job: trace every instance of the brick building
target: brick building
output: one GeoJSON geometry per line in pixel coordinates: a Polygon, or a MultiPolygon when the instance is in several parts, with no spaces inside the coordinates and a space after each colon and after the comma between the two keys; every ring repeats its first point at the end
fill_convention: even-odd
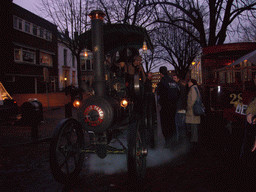
{"type": "Polygon", "coordinates": [[[57,26],[42,18],[13,3],[10,4],[9,0],[4,2],[10,9],[4,9],[5,13],[4,13],[7,18],[6,25],[8,29],[0,38],[8,38],[5,43],[6,47],[6,52],[4,49],[4,55],[1,55],[1,68],[4,69],[1,73],[1,80],[6,88],[11,94],[16,93],[42,93],[46,92],[46,86],[49,92],[53,92],[58,90],[58,63],[57,30],[57,26]],[[47,86],[45,80],[48,82],[47,86]]]}

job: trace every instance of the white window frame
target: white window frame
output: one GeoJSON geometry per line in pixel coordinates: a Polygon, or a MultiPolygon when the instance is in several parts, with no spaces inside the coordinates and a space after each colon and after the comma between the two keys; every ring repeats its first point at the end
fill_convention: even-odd
{"type": "Polygon", "coordinates": [[[52,39],[51,32],[47,30],[45,30],[45,39],[47,40],[51,40],[52,39]]]}
{"type": "Polygon", "coordinates": [[[63,65],[66,66],[68,65],[67,57],[68,53],[68,50],[64,48],[63,51],[63,65]]]}
{"type": "Polygon", "coordinates": [[[86,71],[92,71],[93,70],[92,67],[92,63],[90,59],[86,59],[86,71]],[[89,64],[89,68],[88,70],[88,66],[89,64]],[[88,62],[89,62],[89,63],[88,64],[88,62]]]}
{"type": "Polygon", "coordinates": [[[32,35],[36,36],[40,38],[42,38],[48,41],[52,41],[52,32],[46,29],[28,21],[22,19],[16,16],[13,16],[13,28],[17,30],[24,31],[22,32],[28,33],[32,35]],[[36,31],[36,34],[33,32],[36,31]],[[37,28],[36,29],[36,30],[33,29],[37,28]]]}
{"type": "Polygon", "coordinates": [[[21,30],[22,31],[24,27],[23,26],[23,19],[22,19],[18,17],[14,16],[13,19],[13,25],[14,29],[21,30]]]}
{"type": "Polygon", "coordinates": [[[38,26],[34,24],[32,26],[32,34],[36,36],[38,36],[38,26]],[[34,31],[36,31],[36,34],[34,34],[34,31]]]}
{"type": "Polygon", "coordinates": [[[31,23],[27,21],[25,21],[24,28],[25,32],[27,33],[31,33],[31,23]]]}
{"type": "Polygon", "coordinates": [[[44,30],[45,32],[44,28],[40,27],[39,28],[39,35],[38,33],[39,37],[44,38],[44,30]]]}

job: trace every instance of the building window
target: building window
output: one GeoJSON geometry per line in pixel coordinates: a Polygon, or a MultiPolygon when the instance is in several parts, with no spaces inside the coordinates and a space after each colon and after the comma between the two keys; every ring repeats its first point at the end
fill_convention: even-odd
{"type": "Polygon", "coordinates": [[[18,19],[18,29],[22,30],[23,29],[22,24],[22,20],[20,19],[18,19]]]}
{"type": "Polygon", "coordinates": [[[43,65],[52,66],[52,56],[50,54],[44,53],[41,52],[40,55],[40,65],[43,65]]]}
{"type": "Polygon", "coordinates": [[[72,65],[74,69],[75,67],[75,57],[76,56],[72,55],[72,65]]]}
{"type": "Polygon", "coordinates": [[[25,32],[30,33],[30,26],[31,24],[30,23],[26,21],[25,24],[25,32]]]}
{"type": "Polygon", "coordinates": [[[35,63],[35,53],[36,52],[32,51],[26,49],[23,49],[22,57],[23,56],[22,58],[24,62],[35,63]]]}
{"type": "Polygon", "coordinates": [[[13,19],[13,25],[14,29],[18,29],[18,19],[19,18],[15,17],[13,19]]]}
{"type": "Polygon", "coordinates": [[[91,61],[90,60],[86,60],[86,64],[87,70],[88,71],[92,70],[91,65],[91,61]]]}
{"type": "Polygon", "coordinates": [[[85,64],[86,60],[85,59],[81,59],[81,70],[85,71],[86,69],[85,68],[85,64]]]}
{"type": "Polygon", "coordinates": [[[64,61],[64,66],[67,66],[67,49],[63,49],[63,55],[64,59],[63,57],[64,61]]]}
{"type": "Polygon", "coordinates": [[[13,24],[15,29],[23,30],[22,29],[22,19],[15,17],[14,18],[13,24]]]}
{"type": "Polygon", "coordinates": [[[37,26],[35,25],[33,25],[33,35],[37,36],[37,26]]]}
{"type": "Polygon", "coordinates": [[[76,77],[75,79],[76,75],[76,71],[72,71],[72,82],[74,86],[76,83],[76,77]]]}
{"type": "Polygon", "coordinates": [[[51,40],[51,36],[50,32],[46,30],[45,33],[45,39],[47,40],[51,40]]]}
{"type": "Polygon", "coordinates": [[[22,53],[22,50],[20,49],[14,49],[14,60],[17,61],[22,61],[22,56],[21,58],[22,53]]]}
{"type": "Polygon", "coordinates": [[[93,69],[93,68],[90,57],[89,58],[88,60],[87,57],[81,57],[81,65],[80,63],[81,67],[81,70],[86,71],[92,71],[93,69]]]}
{"type": "Polygon", "coordinates": [[[44,29],[43,28],[39,28],[39,37],[43,38],[44,36],[44,29]]]}
{"type": "Polygon", "coordinates": [[[15,16],[13,18],[13,25],[14,29],[17,29],[27,33],[34,34],[32,35],[38,36],[47,40],[50,41],[52,40],[52,33],[49,31],[32,23],[21,19],[15,16]]]}

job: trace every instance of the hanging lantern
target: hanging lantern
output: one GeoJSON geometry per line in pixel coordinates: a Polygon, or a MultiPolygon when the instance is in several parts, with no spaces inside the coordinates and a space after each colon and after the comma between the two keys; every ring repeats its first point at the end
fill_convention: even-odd
{"type": "Polygon", "coordinates": [[[143,47],[142,48],[144,53],[147,53],[147,45],[145,39],[143,42],[143,47]]]}

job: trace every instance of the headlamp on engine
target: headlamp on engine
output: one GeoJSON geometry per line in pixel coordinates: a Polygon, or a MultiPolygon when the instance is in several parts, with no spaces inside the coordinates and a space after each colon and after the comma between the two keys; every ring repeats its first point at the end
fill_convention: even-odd
{"type": "Polygon", "coordinates": [[[120,106],[124,108],[126,108],[128,106],[128,102],[127,99],[122,99],[120,103],[120,106]]]}
{"type": "Polygon", "coordinates": [[[80,100],[76,99],[75,101],[74,99],[73,105],[75,108],[79,108],[81,104],[80,100]]]}

